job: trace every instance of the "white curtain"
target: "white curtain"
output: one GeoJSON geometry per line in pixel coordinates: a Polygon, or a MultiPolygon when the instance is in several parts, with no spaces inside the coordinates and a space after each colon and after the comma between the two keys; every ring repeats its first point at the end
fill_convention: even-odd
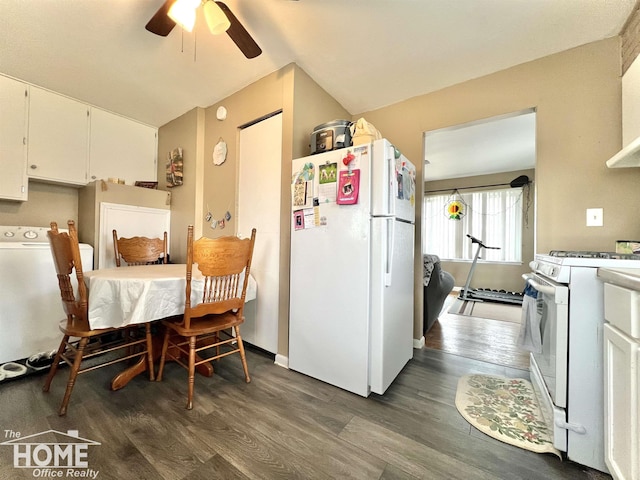
{"type": "Polygon", "coordinates": [[[522,249],[523,209],[522,205],[523,189],[519,188],[500,189],[477,191],[465,194],[456,193],[431,195],[427,192],[424,198],[423,236],[425,253],[438,255],[442,260],[472,260],[477,247],[466,235],[471,235],[480,240],[487,246],[500,247],[500,249],[487,249],[481,253],[482,260],[496,262],[520,262],[522,249]],[[450,218],[447,207],[451,202],[456,200],[462,204],[462,214],[459,220],[450,218]]]}

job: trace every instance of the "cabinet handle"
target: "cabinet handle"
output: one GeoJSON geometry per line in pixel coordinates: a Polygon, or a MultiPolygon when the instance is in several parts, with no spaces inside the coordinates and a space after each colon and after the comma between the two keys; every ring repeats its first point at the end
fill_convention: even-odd
{"type": "Polygon", "coordinates": [[[37,169],[37,165],[33,164],[29,166],[31,167],[30,168],[33,170],[37,169]]]}

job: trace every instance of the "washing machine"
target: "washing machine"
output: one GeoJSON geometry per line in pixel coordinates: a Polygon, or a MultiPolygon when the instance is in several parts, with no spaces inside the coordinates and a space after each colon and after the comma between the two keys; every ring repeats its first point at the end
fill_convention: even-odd
{"type": "MultiPolygon", "coordinates": [[[[0,333],[0,364],[27,359],[35,354],[57,350],[62,335],[58,327],[59,321],[65,318],[55,269],[47,235],[48,227],[18,226],[0,226],[0,333]]],[[[80,244],[80,248],[83,271],[93,270],[93,248],[87,244],[80,244]]]]}

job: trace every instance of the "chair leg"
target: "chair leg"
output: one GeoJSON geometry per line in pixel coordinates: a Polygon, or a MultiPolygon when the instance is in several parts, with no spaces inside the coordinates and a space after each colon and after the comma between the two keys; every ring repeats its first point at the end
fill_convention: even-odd
{"type": "Polygon", "coordinates": [[[147,367],[149,371],[149,375],[150,381],[154,381],[155,377],[154,373],[153,356],[153,348],[151,332],[150,324],[146,322],[145,327],[146,342],[147,356],[147,367]]]}
{"type": "Polygon", "coordinates": [[[69,336],[65,335],[62,340],[57,351],[52,364],[50,367],[48,375],[42,389],[44,393],[45,392],[49,392],[51,383],[53,379],[56,374],[63,351],[64,353],[69,336]]]}
{"type": "Polygon", "coordinates": [[[251,380],[249,375],[248,368],[246,360],[245,352],[240,332],[239,326],[234,326],[239,350],[245,375],[245,379],[246,383],[250,383],[251,380]]]}
{"type": "Polygon", "coordinates": [[[170,332],[169,328],[166,328],[163,343],[160,361],[159,367],[158,374],[155,381],[161,381],[165,364],[166,356],[168,345],[170,332]]]}
{"type": "Polygon", "coordinates": [[[66,413],[68,404],[80,367],[84,350],[89,340],[89,337],[83,337],[79,341],[73,364],[70,372],[66,390],[63,399],[59,412],[59,416],[64,416],[66,413]]]}
{"type": "Polygon", "coordinates": [[[194,335],[189,338],[189,358],[188,381],[188,395],[186,408],[191,410],[193,405],[193,396],[194,390],[195,376],[196,338],[194,335]]]}

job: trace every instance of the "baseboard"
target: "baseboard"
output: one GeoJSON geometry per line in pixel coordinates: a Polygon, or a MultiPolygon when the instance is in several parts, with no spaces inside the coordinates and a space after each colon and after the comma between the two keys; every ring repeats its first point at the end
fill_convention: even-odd
{"type": "Polygon", "coordinates": [[[423,336],[419,339],[413,339],[413,348],[416,349],[421,349],[424,347],[425,343],[425,337],[423,336]]]}
{"type": "Polygon", "coordinates": [[[277,354],[276,354],[274,363],[279,366],[288,369],[288,357],[283,355],[277,354]]]}

